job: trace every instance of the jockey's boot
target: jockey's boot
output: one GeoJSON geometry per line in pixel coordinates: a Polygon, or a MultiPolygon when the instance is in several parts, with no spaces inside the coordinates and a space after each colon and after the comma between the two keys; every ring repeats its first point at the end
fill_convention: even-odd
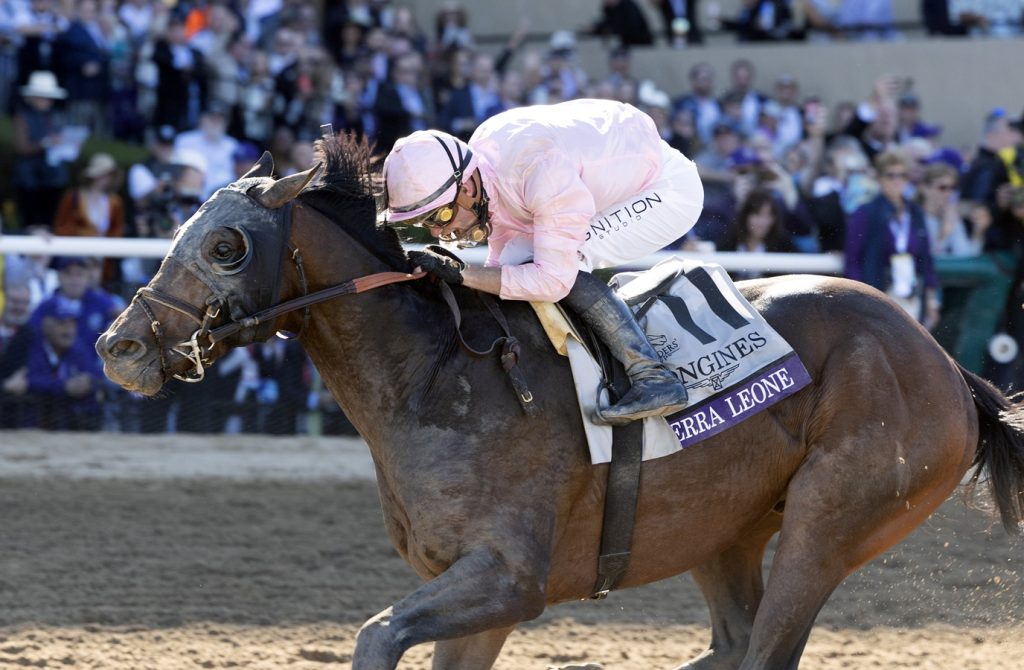
{"type": "Polygon", "coordinates": [[[605,406],[599,402],[594,418],[595,423],[620,425],[651,416],[666,416],[686,407],[688,398],[686,388],[676,376],[662,364],[627,305],[617,297],[609,286],[589,273],[580,271],[570,292],[564,300],[608,346],[612,355],[624,365],[631,384],[630,390],[613,406],[605,406]]]}

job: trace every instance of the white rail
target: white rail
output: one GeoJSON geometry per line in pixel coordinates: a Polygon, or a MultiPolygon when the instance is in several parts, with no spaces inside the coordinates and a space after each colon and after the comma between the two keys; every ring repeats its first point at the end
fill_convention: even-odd
{"type": "MultiPolygon", "coordinates": [[[[14,236],[0,236],[0,253],[57,256],[61,255],[162,258],[169,248],[170,240],[161,239],[14,236]]],[[[769,273],[790,273],[841,274],[843,266],[842,255],[830,254],[721,252],[705,253],[674,251],[663,251],[631,263],[630,268],[649,267],[660,261],[673,256],[704,260],[719,264],[728,271],[743,271],[769,273]]],[[[482,263],[486,255],[486,248],[464,249],[458,253],[469,262],[476,264],[482,263]]],[[[406,245],[411,249],[420,249],[423,245],[406,245]]]]}

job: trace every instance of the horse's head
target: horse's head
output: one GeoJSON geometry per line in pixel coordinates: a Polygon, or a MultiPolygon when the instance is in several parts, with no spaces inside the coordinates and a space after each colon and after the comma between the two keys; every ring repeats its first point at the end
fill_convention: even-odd
{"type": "Polygon", "coordinates": [[[267,338],[274,324],[245,324],[245,318],[277,301],[281,286],[282,267],[289,244],[290,203],[314,176],[316,168],[278,180],[272,180],[273,160],[266,152],[257,164],[240,179],[215,193],[178,231],[158,273],[147,286],[140,289],[128,307],[99,339],[96,346],[108,377],[127,389],[152,396],[171,376],[195,382],[202,378],[204,369],[231,347],[267,338]],[[215,332],[231,332],[221,340],[210,337],[215,332]]]}

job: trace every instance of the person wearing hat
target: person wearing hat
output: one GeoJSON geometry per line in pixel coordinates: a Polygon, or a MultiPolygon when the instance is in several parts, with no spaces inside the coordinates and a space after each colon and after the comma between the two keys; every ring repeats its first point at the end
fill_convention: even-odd
{"type": "Polygon", "coordinates": [[[55,74],[48,71],[36,71],[31,74],[26,85],[19,88],[22,99],[15,109],[13,142],[15,155],[13,180],[19,217],[22,228],[37,226],[52,227],[57,203],[70,180],[66,166],[61,162],[48,160],[48,150],[58,144],[64,124],[64,118],[54,104],[67,98],[66,90],[59,86],[55,74]]]}
{"type": "Polygon", "coordinates": [[[466,143],[446,133],[422,130],[398,141],[383,166],[389,224],[420,225],[441,240],[465,245],[487,241],[490,250],[484,267],[466,267],[436,248],[410,253],[411,262],[441,279],[513,300],[565,301],[593,328],[625,367],[633,388],[614,406],[601,405],[594,420],[617,425],[649,416],[670,414],[686,406],[687,392],[677,376],[662,365],[627,306],[591,271],[635,260],[667,246],[684,235],[700,215],[704,191],[693,162],[663,141],[650,117],[632,106],[609,100],[581,99],[554,105],[516,108],[487,119],[466,143]]]}
{"type": "Polygon", "coordinates": [[[102,385],[102,375],[98,357],[81,340],[78,335],[82,307],[79,301],[61,297],[43,304],[38,310],[39,333],[43,336],[35,339],[30,346],[27,361],[27,392],[35,407],[37,415],[33,425],[53,430],[99,430],[102,413],[98,403],[98,392],[102,385]]]}
{"type": "Polygon", "coordinates": [[[100,335],[120,312],[124,302],[95,285],[99,262],[93,258],[73,256],[62,256],[54,259],[52,264],[57,273],[58,287],[55,292],[40,303],[33,312],[30,323],[38,329],[42,320],[42,316],[55,309],[54,305],[63,301],[71,301],[79,306],[79,321],[78,337],[86,348],[91,350],[100,335]]]}
{"type": "MultiPolygon", "coordinates": [[[[113,157],[105,153],[97,153],[92,155],[81,172],[80,185],[65,192],[60,201],[54,223],[54,233],[58,235],[117,238],[124,236],[125,214],[123,200],[114,190],[118,167],[113,157]]],[[[115,280],[119,274],[117,264],[112,258],[104,263],[103,280],[106,285],[115,280]]]]}

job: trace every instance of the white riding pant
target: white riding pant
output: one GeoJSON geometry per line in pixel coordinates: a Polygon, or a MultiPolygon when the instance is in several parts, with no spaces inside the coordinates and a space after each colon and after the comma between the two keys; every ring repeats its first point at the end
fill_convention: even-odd
{"type": "Polygon", "coordinates": [[[580,269],[589,272],[593,270],[620,265],[642,258],[660,250],[682,237],[694,226],[702,210],[704,197],[704,190],[694,162],[663,143],[663,169],[660,178],[646,190],[628,199],[597,213],[591,221],[586,240],[579,251],[580,269]]]}

